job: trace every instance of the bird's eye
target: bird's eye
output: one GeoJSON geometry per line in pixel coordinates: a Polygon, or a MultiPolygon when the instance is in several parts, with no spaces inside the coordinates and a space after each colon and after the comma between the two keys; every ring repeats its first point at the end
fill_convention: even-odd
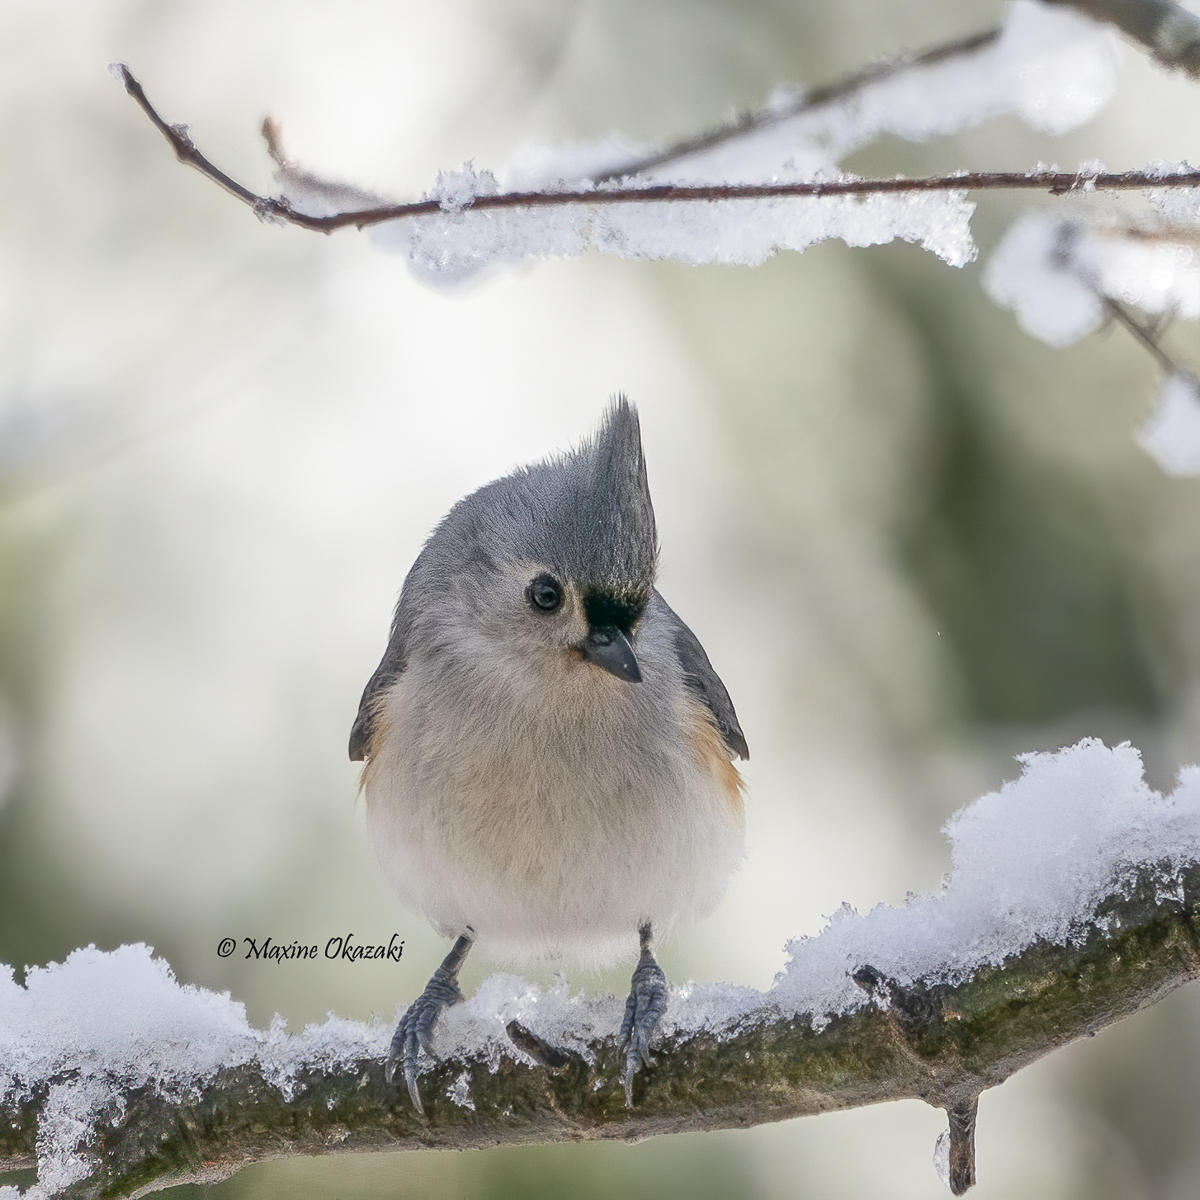
{"type": "Polygon", "coordinates": [[[536,610],[547,613],[552,612],[558,608],[562,601],[562,589],[560,584],[551,576],[544,574],[538,576],[532,581],[527,589],[527,597],[530,603],[536,610]]]}

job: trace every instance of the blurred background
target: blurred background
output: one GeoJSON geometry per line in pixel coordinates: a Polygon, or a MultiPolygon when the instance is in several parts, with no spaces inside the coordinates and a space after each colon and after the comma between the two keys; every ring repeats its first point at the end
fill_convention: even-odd
{"type": "MultiPolygon", "coordinates": [[[[151,943],[184,981],[233,992],[257,1023],[391,1015],[420,989],[445,947],[392,897],[373,862],[345,743],[362,685],[378,660],[401,579],[433,523],[467,490],[580,437],[618,389],[639,403],[663,547],[661,590],[698,633],[735,698],[750,744],[747,860],[716,915],[664,946],[667,976],[770,986],[790,937],[814,933],[843,901],[862,909],[936,887],[950,861],[939,827],[960,806],[1019,772],[1013,754],[1095,735],[1140,746],[1155,787],[1200,755],[1200,483],[1166,479],[1130,437],[1151,410],[1154,363],[1118,329],[1056,352],[1028,338],[980,290],[982,262],[1017,212],[1051,199],[984,195],[974,224],[982,261],[957,272],[909,244],[853,251],[836,242],[747,269],[588,258],[491,271],[463,288],[434,290],[360,236],[268,227],[174,158],[104,67],[126,60],[170,121],[185,121],[212,159],[259,192],[272,188],[257,126],[268,112],[281,120],[290,153],[316,170],[404,199],[421,193],[441,168],[501,166],[526,143],[622,134],[658,142],[708,126],[786,82],[825,83],[871,61],[989,27],[1002,16],[995,0],[329,0],[10,0],[0,10],[3,164],[0,256],[0,959],[22,971],[89,944],[151,943]],[[215,953],[223,936],[319,942],[350,931],[361,941],[406,939],[402,964],[247,962],[215,953]]],[[[617,1145],[366,1155],[261,1164],[214,1188],[178,1188],[180,1199],[575,1196],[909,1198],[944,1196],[930,1161],[945,1114],[911,1102],[736,1132],[617,1145]]],[[[1200,1187],[1200,991],[1185,989],[1134,1020],[1054,1055],[982,1097],[978,1198],[1192,1198],[1200,1187]]],[[[848,162],[863,173],[1028,167],[1098,158],[1114,169],[1200,156],[1195,87],[1125,48],[1117,96],[1098,120],[1057,141],[1005,119],[922,147],[886,140],[848,162]]],[[[1200,366],[1197,331],[1177,327],[1166,340],[1182,361],[1200,366]]],[[[621,993],[627,969],[571,984],[621,993]]],[[[472,959],[463,980],[470,990],[494,967],[472,959]]]]}

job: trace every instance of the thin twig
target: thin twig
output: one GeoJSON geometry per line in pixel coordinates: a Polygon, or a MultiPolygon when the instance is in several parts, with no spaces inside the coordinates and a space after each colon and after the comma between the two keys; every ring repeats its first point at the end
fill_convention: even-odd
{"type": "Polygon", "coordinates": [[[1156,335],[1134,318],[1122,304],[1106,295],[1102,300],[1106,311],[1133,336],[1143,347],[1147,349],[1167,374],[1180,374],[1184,371],[1159,345],[1156,335]]]}
{"type": "Polygon", "coordinates": [[[597,183],[633,176],[715,148],[728,142],[763,130],[800,115],[835,103],[872,84],[905,72],[939,63],[947,59],[976,52],[993,44],[1001,34],[1001,28],[993,28],[931,49],[914,56],[899,58],[870,66],[839,81],[803,93],[787,104],[741,114],[731,122],[681,141],[658,152],[597,174],[593,181],[597,183]]]}
{"type": "MultiPolygon", "coordinates": [[[[1051,259],[1055,267],[1089,288],[1102,305],[1110,321],[1115,321],[1134,337],[1142,347],[1148,350],[1162,368],[1168,373],[1181,373],[1181,367],[1162,350],[1159,339],[1173,316],[1169,311],[1143,321],[1134,316],[1127,307],[1105,293],[1099,276],[1075,257],[1075,248],[1085,228],[1074,222],[1063,222],[1058,229],[1051,259]]],[[[1176,225],[1165,225],[1155,228],[1122,225],[1112,229],[1094,225],[1090,232],[1134,240],[1184,242],[1195,239],[1195,231],[1176,225]]]]}
{"type": "Polygon", "coordinates": [[[258,205],[262,199],[221,171],[197,149],[190,137],[187,126],[182,124],[171,125],[164,121],[149,101],[139,81],[134,77],[125,64],[116,63],[110,68],[116,76],[122,80],[126,89],[171,145],[180,161],[192,166],[237,198],[252,206],[258,205]]]}
{"type": "Polygon", "coordinates": [[[849,179],[744,185],[656,185],[639,188],[603,188],[574,191],[513,192],[476,196],[461,204],[449,204],[436,199],[369,207],[317,217],[294,209],[285,198],[257,196],[215,167],[193,144],[185,126],[167,124],[148,101],[140,84],[123,64],[116,67],[127,89],[174,149],[178,157],[254,209],[261,219],[294,224],[307,229],[328,233],[344,227],[363,228],[390,221],[444,213],[612,204],[732,201],[994,190],[1031,190],[1062,194],[1081,191],[1200,186],[1200,170],[1163,176],[1140,171],[1101,173],[1045,171],[961,173],[923,178],[849,179]]]}

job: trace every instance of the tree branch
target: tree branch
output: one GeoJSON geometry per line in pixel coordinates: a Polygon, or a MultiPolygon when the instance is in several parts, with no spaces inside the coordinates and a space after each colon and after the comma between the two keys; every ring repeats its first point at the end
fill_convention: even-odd
{"type": "Polygon", "coordinates": [[[1168,374],[1189,374],[1164,351],[1158,341],[1159,330],[1152,327],[1146,327],[1131,314],[1126,306],[1108,296],[1100,297],[1109,316],[1130,333],[1138,343],[1149,352],[1161,368],[1168,374]]]}
{"type": "Polygon", "coordinates": [[[224,173],[198,151],[191,139],[186,124],[167,124],[150,103],[141,85],[124,64],[114,63],[110,68],[115,77],[122,81],[126,89],[173,148],[179,160],[198,169],[202,174],[242,201],[256,208],[263,200],[224,173]]]}
{"type": "Polygon", "coordinates": [[[1182,70],[1194,78],[1200,78],[1200,19],[1171,0],[1046,0],[1046,2],[1075,9],[1097,20],[1111,24],[1150,51],[1156,61],[1165,66],[1182,70]]]}
{"type": "Polygon", "coordinates": [[[1165,175],[1142,171],[1106,173],[1043,171],[1017,172],[968,172],[925,178],[854,179],[746,185],[655,185],[643,187],[607,187],[577,191],[513,192],[473,197],[460,204],[434,199],[398,204],[386,204],[317,217],[294,209],[285,198],[258,196],[219,170],[195,147],[184,125],[166,123],[149,102],[141,85],[124,64],[113,65],[129,92],[172,146],[177,156],[252,208],[261,219],[293,224],[326,234],[345,227],[365,228],[391,221],[443,213],[624,204],[675,203],[876,195],[881,194],[1015,190],[1045,191],[1057,195],[1071,192],[1200,186],[1200,170],[1165,175]]]}
{"type": "MultiPolygon", "coordinates": [[[[1095,909],[1077,937],[1056,945],[1041,940],[998,966],[980,966],[959,983],[925,982],[903,987],[866,963],[853,976],[871,1000],[864,1008],[815,1023],[810,1015],[788,1015],[769,1004],[745,1017],[735,1029],[681,1028],[666,1038],[652,1066],[637,1076],[632,1110],[626,1108],[620,1079],[622,1059],[611,1036],[589,1042],[586,1057],[556,1049],[534,1031],[510,1022],[511,1049],[492,1070],[485,1051],[437,1063],[421,1080],[427,1115],[416,1114],[402,1090],[384,1084],[381,1061],[361,1060],[346,1070],[303,1068],[287,1096],[255,1065],[223,1069],[179,1102],[146,1087],[128,1089],[88,1146],[100,1165],[64,1193],[73,1197],[127,1196],[188,1181],[212,1182],[265,1157],[425,1147],[456,1148],[582,1140],[639,1138],[660,1133],[738,1127],[903,1098],[918,1098],[949,1112],[950,1190],[961,1195],[975,1181],[973,1138],[978,1095],[1044,1054],[1139,1011],[1200,974],[1200,862],[1176,870],[1146,863],[1095,909]]],[[[0,1103],[0,1162],[26,1167],[35,1161],[45,1088],[19,1103],[0,1103]]]]}

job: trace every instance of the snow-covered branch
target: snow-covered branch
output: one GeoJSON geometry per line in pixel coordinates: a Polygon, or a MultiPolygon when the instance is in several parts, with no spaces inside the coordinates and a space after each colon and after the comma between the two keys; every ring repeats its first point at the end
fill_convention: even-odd
{"type": "Polygon", "coordinates": [[[345,227],[375,227],[378,242],[405,254],[418,271],[445,280],[471,273],[490,262],[577,255],[589,248],[633,258],[675,258],[688,262],[757,263],[783,249],[799,250],[833,236],[859,246],[900,238],[919,243],[956,266],[974,258],[966,191],[1015,188],[1057,191],[1144,188],[1144,173],[1112,174],[1103,171],[957,174],[919,179],[856,179],[839,169],[844,156],[885,134],[922,142],[1010,112],[1045,133],[1061,133],[1095,114],[1112,91],[1114,62],[1110,31],[1085,18],[1029,0],[1014,0],[1001,27],[819,89],[779,88],[759,113],[667,148],[633,146],[618,137],[597,144],[528,149],[506,171],[503,187],[493,172],[467,167],[443,173],[422,200],[393,204],[353,186],[327,180],[286,160],[273,124],[266,127],[283,192],[262,197],[226,175],[198,150],[184,127],[164,121],[126,67],[113,69],[178,155],[266,218],[326,232],[345,227]]]}
{"type": "Polygon", "coordinates": [[[1158,62],[1166,66],[1183,70],[1193,77],[1200,77],[1200,19],[1173,0],[1047,0],[1048,3],[1069,6],[1095,19],[1109,23],[1150,51],[1158,62]]]}
{"type": "Polygon", "coordinates": [[[728,123],[685,139],[670,146],[631,157],[595,173],[592,178],[597,183],[638,175],[713,151],[731,142],[762,132],[789,120],[851,99],[872,85],[902,75],[947,62],[966,59],[995,45],[1002,35],[1002,28],[992,28],[930,49],[920,53],[872,65],[841,80],[808,90],[785,89],[759,110],[740,114],[728,123]]]}
{"type": "Polygon", "coordinates": [[[1145,786],[1137,751],[1088,741],[1054,754],[1027,756],[1023,777],[961,811],[946,828],[954,846],[954,870],[939,893],[861,915],[843,908],[820,936],[791,943],[789,964],[768,993],[722,984],[673,988],[657,1061],[636,1078],[633,1109],[626,1109],[615,1042],[621,1002],[570,994],[565,982],[545,991],[512,976],[493,976],[472,998],[446,1012],[438,1033],[440,1057],[423,1075],[424,1117],[382,1075],[391,1023],[360,1024],[333,1018],[289,1037],[278,1020],[268,1032],[251,1029],[241,1004],[176,980],[145,947],[76,951],[65,963],[30,972],[24,988],[0,978],[0,1162],[38,1166],[40,1195],[126,1195],[187,1180],[214,1180],[260,1158],[387,1148],[451,1147],[643,1136],[687,1130],[738,1127],[901,1098],[919,1098],[948,1111],[948,1133],[935,1156],[956,1195],[974,1182],[972,1139],[979,1094],[1045,1054],[1135,1012],[1200,974],[1200,769],[1185,769],[1175,792],[1165,798],[1145,786]]]}
{"type": "MultiPolygon", "coordinates": [[[[1109,321],[1121,326],[1150,354],[1163,372],[1154,416],[1138,431],[1137,442],[1171,475],[1200,474],[1200,380],[1162,347],[1161,335],[1172,318],[1200,319],[1200,232],[1196,224],[1200,193],[1191,188],[1178,191],[1152,190],[1149,197],[1159,213],[1154,221],[1138,223],[1103,221],[1091,223],[1041,212],[1027,213],[1010,228],[987,267],[984,285],[995,302],[1013,310],[1025,331],[1054,347],[1067,346],[1109,321]]],[[[1166,172],[1182,169],[1161,163],[1157,169],[1166,172]]]]}
{"type": "MultiPolygon", "coordinates": [[[[251,207],[261,219],[297,225],[308,230],[329,233],[346,227],[361,229],[410,218],[580,206],[643,205],[880,196],[1007,190],[1041,191],[1056,195],[1079,192],[1190,188],[1200,187],[1200,170],[1183,170],[1165,174],[1153,168],[1115,173],[1083,167],[1073,172],[1039,169],[1022,172],[958,172],[950,175],[912,178],[838,178],[750,184],[645,184],[632,187],[590,186],[577,190],[499,191],[488,173],[463,173],[456,188],[427,199],[397,204],[373,203],[325,214],[307,212],[284,196],[258,196],[216,167],[193,143],[185,125],[166,123],[150,103],[140,83],[123,64],[115,66],[127,89],[168,140],[178,157],[251,207]]],[[[316,177],[295,170],[293,181],[305,180],[315,192],[316,177]]],[[[355,190],[338,184],[324,184],[327,192],[351,193],[355,190]]],[[[274,123],[264,126],[273,149],[278,146],[274,123]]],[[[647,162],[630,165],[639,173],[656,163],[647,162]]],[[[671,160],[684,153],[678,148],[671,151],[671,160]]]]}
{"type": "Polygon", "coordinates": [[[1122,172],[1034,170],[1026,172],[960,172],[952,175],[917,178],[850,178],[755,184],[651,184],[633,187],[588,187],[580,190],[514,191],[473,190],[473,185],[489,189],[489,176],[478,174],[461,180],[463,187],[434,198],[398,204],[374,204],[318,216],[295,207],[287,198],[256,195],[221,171],[196,148],[184,125],[166,123],[151,105],[140,83],[122,63],[116,66],[127,89],[169,141],[177,156],[253,208],[260,218],[327,233],[349,227],[360,229],[409,218],[521,209],[550,209],[563,207],[779,200],[998,190],[1026,190],[1062,194],[1075,191],[1134,190],[1200,186],[1200,169],[1164,175],[1149,169],[1122,172]]]}

